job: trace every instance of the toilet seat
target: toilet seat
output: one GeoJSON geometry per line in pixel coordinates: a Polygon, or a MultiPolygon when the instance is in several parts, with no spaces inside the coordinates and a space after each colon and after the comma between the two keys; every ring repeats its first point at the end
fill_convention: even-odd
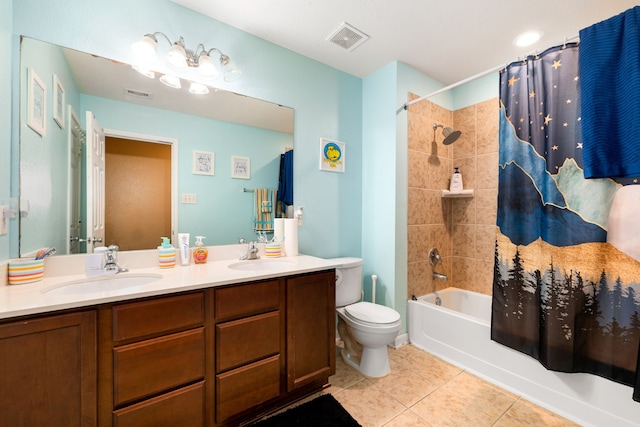
{"type": "Polygon", "coordinates": [[[358,322],[375,325],[385,325],[395,323],[400,320],[400,316],[398,312],[388,307],[368,302],[359,302],[354,304],[344,307],[344,311],[347,316],[358,322]]]}

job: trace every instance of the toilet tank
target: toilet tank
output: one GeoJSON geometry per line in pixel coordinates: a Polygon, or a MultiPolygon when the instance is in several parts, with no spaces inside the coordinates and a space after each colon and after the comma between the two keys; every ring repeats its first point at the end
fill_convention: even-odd
{"type": "Polygon", "coordinates": [[[347,257],[331,259],[336,263],[336,307],[342,307],[360,301],[362,297],[362,270],[363,260],[359,258],[352,258],[347,257]]]}

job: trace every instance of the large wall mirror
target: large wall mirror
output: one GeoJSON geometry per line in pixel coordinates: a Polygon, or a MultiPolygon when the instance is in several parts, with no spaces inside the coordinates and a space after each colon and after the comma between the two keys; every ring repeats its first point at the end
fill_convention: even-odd
{"type": "Polygon", "coordinates": [[[282,155],[293,148],[293,112],[291,108],[210,87],[207,94],[190,94],[188,77],[177,75],[181,80],[181,89],[160,84],[158,73],[152,79],[133,69],[130,65],[24,37],[21,41],[20,90],[20,256],[29,256],[42,247],[56,247],[58,254],[91,252],[93,246],[118,244],[122,250],[151,249],[159,245],[161,236],[170,237],[174,242],[178,233],[191,233],[193,243],[196,235],[206,236],[206,245],[236,244],[239,238],[256,239],[256,193],[271,195],[278,187],[282,155]],[[106,148],[99,146],[94,156],[106,155],[105,173],[91,175],[96,166],[87,163],[87,157],[101,129],[105,132],[106,148]],[[97,183],[102,179],[106,182],[104,203],[95,197],[97,183]],[[106,226],[105,235],[91,245],[95,224],[106,226]]]}

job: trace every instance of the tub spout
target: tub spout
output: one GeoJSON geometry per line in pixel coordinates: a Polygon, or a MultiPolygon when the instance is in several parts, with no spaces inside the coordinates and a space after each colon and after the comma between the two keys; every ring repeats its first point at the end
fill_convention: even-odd
{"type": "Polygon", "coordinates": [[[432,278],[434,279],[446,281],[448,280],[448,277],[444,274],[442,274],[434,272],[432,274],[432,278]]]}

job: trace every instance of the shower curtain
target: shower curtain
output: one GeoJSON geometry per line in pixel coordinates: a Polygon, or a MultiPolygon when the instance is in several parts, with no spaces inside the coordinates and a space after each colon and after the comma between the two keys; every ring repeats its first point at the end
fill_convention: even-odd
{"type": "MultiPolygon", "coordinates": [[[[497,233],[493,286],[492,339],[536,358],[548,369],[565,372],[585,372],[595,374],[633,387],[636,383],[640,327],[640,262],[608,241],[607,236],[615,196],[621,187],[637,183],[638,179],[583,179],[582,158],[578,45],[574,43],[549,49],[543,53],[509,65],[500,75],[499,179],[497,233]]],[[[636,387],[635,399],[640,400],[640,387],[636,387]]]]}

